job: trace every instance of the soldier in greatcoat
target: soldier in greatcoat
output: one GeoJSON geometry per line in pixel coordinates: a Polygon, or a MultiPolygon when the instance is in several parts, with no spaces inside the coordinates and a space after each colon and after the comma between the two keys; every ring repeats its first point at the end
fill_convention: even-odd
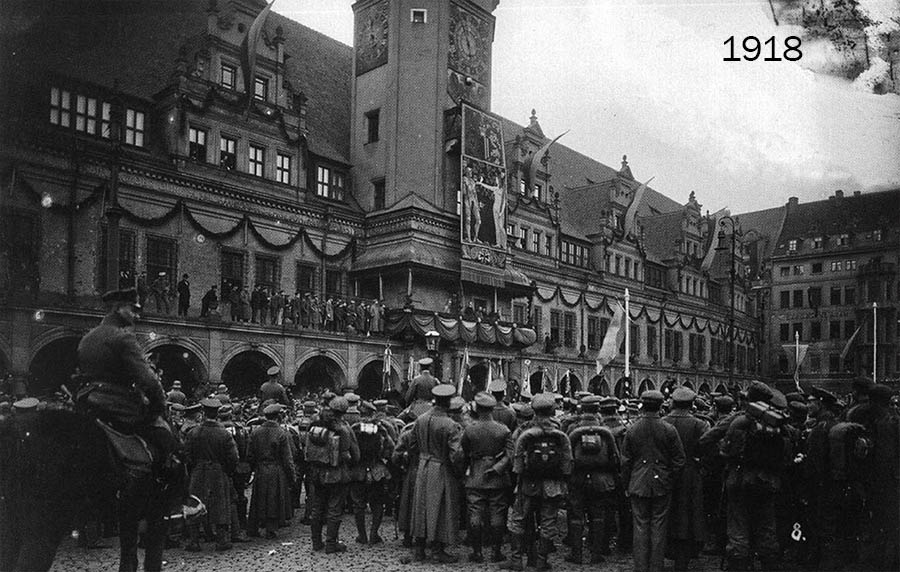
{"type": "Polygon", "coordinates": [[[456,475],[463,459],[463,453],[461,445],[462,427],[450,418],[448,412],[450,401],[455,392],[454,386],[447,384],[433,386],[434,406],[417,418],[411,439],[411,447],[416,447],[420,451],[414,497],[412,527],[415,540],[414,561],[424,561],[426,542],[432,545],[432,561],[442,563],[456,562],[457,557],[446,552],[445,547],[455,542],[459,526],[459,485],[456,475]]]}
{"type": "Polygon", "coordinates": [[[290,517],[287,500],[290,496],[290,485],[295,479],[294,466],[288,434],[279,424],[279,417],[283,407],[278,404],[271,404],[264,409],[265,422],[251,432],[247,455],[247,460],[255,476],[253,484],[248,524],[251,534],[258,534],[259,525],[265,525],[267,539],[277,538],[277,529],[285,524],[290,517]]]}
{"type": "Polygon", "coordinates": [[[423,358],[418,361],[420,368],[420,374],[414,377],[407,390],[405,398],[410,412],[414,418],[419,416],[429,409],[432,398],[432,390],[439,382],[436,378],[432,376],[430,369],[433,363],[432,358],[423,358]]]}
{"type": "Polygon", "coordinates": [[[695,558],[706,536],[703,494],[703,481],[701,473],[699,440],[709,428],[709,424],[693,415],[691,411],[696,394],[689,388],[679,387],[672,394],[672,411],[662,419],[676,428],[681,440],[685,455],[685,466],[676,477],[672,497],[669,519],[668,543],[675,562],[674,571],[687,571],[690,558],[695,558]]]}
{"type": "MultiPolygon", "coordinates": [[[[214,399],[204,399],[201,403],[205,418],[202,424],[189,431],[186,436],[185,449],[190,471],[189,493],[196,496],[206,505],[209,526],[215,530],[218,551],[231,549],[230,535],[231,509],[233,487],[231,479],[239,459],[236,443],[232,436],[216,419],[222,403],[214,399]]],[[[187,550],[194,551],[200,550],[196,527],[189,527],[191,540],[187,550]]]]}

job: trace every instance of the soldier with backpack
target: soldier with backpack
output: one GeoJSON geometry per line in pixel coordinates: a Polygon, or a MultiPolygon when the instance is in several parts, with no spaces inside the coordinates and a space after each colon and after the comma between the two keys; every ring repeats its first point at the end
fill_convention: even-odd
{"type": "Polygon", "coordinates": [[[529,546],[533,544],[537,546],[536,566],[537,570],[549,570],[548,556],[553,538],[558,532],[557,513],[564,502],[568,493],[567,480],[572,471],[572,451],[568,436],[557,428],[557,424],[553,421],[556,405],[553,394],[541,393],[532,398],[532,408],[535,414],[533,425],[522,432],[515,443],[513,470],[518,478],[516,498],[509,524],[513,554],[508,562],[500,567],[509,570],[524,570],[523,559],[529,546]],[[526,535],[527,522],[536,516],[541,530],[526,535]]]}
{"type": "MultiPolygon", "coordinates": [[[[302,403],[302,410],[297,420],[296,426],[299,434],[299,440],[302,450],[305,446],[307,435],[312,425],[318,418],[318,411],[316,401],[309,400],[302,403]]],[[[297,481],[305,487],[306,498],[301,524],[310,525],[311,491],[311,480],[308,478],[307,463],[305,459],[305,454],[300,454],[301,460],[298,464],[297,477],[297,481]]]]}
{"type": "Polygon", "coordinates": [[[356,539],[357,543],[374,545],[382,542],[379,532],[385,509],[389,499],[389,483],[391,475],[386,462],[391,457],[395,444],[382,424],[371,417],[376,408],[364,400],[359,407],[362,418],[351,427],[359,445],[360,456],[359,461],[351,469],[351,496],[358,535],[356,539]],[[366,507],[371,507],[372,519],[370,534],[366,532],[366,507]]]}
{"type": "Polygon", "coordinates": [[[607,522],[613,516],[616,499],[617,478],[620,466],[618,449],[612,432],[602,424],[597,414],[599,397],[591,395],[581,399],[582,413],[578,421],[571,424],[569,434],[574,463],[574,467],[570,481],[570,552],[565,561],[582,564],[585,515],[589,526],[590,564],[596,564],[604,562],[602,553],[604,545],[608,548],[608,542],[606,538],[607,522]]]}
{"type": "Polygon", "coordinates": [[[495,398],[485,393],[475,395],[476,417],[464,430],[462,444],[467,466],[465,481],[469,532],[472,550],[469,562],[483,562],[482,545],[486,542],[493,545],[492,562],[500,562],[505,560],[502,550],[508,506],[506,494],[510,479],[508,474],[509,458],[506,453],[506,443],[510,433],[507,427],[492,417],[497,402],[495,398]]]}
{"type": "Polygon", "coordinates": [[[307,435],[304,453],[313,487],[313,500],[310,513],[311,525],[312,547],[314,551],[325,550],[326,554],[345,552],[348,548],[338,540],[338,536],[347,493],[349,478],[349,467],[359,462],[359,449],[354,433],[342,418],[349,406],[345,397],[333,397],[321,417],[312,424],[307,435]],[[322,540],[323,526],[326,530],[326,541],[322,540]]]}

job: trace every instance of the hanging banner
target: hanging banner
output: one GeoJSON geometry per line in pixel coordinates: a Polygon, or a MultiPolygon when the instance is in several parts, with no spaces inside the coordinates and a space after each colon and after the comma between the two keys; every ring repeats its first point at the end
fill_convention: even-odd
{"type": "Polygon", "coordinates": [[[505,156],[503,142],[502,124],[499,118],[463,102],[461,106],[462,122],[462,141],[460,169],[461,209],[461,241],[463,258],[499,268],[505,268],[507,252],[506,219],[507,204],[505,156]]]}

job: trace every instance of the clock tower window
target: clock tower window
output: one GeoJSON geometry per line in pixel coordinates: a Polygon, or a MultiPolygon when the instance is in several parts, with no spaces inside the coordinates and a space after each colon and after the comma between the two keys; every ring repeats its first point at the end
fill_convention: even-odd
{"type": "Polygon", "coordinates": [[[412,23],[423,24],[427,23],[427,9],[411,9],[410,14],[410,20],[412,23]]]}

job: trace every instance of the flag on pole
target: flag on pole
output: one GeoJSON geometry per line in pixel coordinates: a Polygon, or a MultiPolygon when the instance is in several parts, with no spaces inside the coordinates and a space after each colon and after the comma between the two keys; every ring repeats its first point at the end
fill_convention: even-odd
{"type": "Polygon", "coordinates": [[[865,319],[863,323],[858,326],[845,345],[840,355],[840,359],[843,361],[848,354],[857,336],[865,324],[865,319]]]}
{"type": "Polygon", "coordinates": [[[487,379],[485,387],[485,391],[489,391],[491,385],[493,380],[493,361],[489,359],[487,363],[488,369],[487,379]]]}
{"type": "Polygon", "coordinates": [[[796,344],[783,344],[782,346],[788,357],[789,367],[793,368],[793,378],[799,392],[803,393],[799,385],[801,366],[805,359],[809,348],[809,344],[799,344],[799,340],[796,344]]]}
{"type": "Polygon", "coordinates": [[[530,371],[531,359],[524,359],[524,374],[522,382],[520,388],[520,398],[530,400],[532,397],[530,385],[531,385],[530,378],[530,371]]]}
{"type": "Polygon", "coordinates": [[[626,212],[624,222],[624,228],[625,235],[633,235],[636,217],[639,206],[649,183],[653,180],[653,176],[645,182],[641,184],[635,192],[632,200],[626,212]]]}
{"type": "Polygon", "coordinates": [[[528,183],[532,190],[537,182],[537,171],[540,166],[541,165],[551,146],[563,136],[570,131],[566,130],[555,138],[549,141],[527,159],[526,160],[526,167],[528,174],[528,183]]]}
{"type": "Polygon", "coordinates": [[[604,337],[603,342],[596,359],[596,373],[599,375],[606,366],[618,355],[625,333],[625,328],[623,328],[624,316],[624,307],[617,303],[615,311],[604,337]]]}
{"type": "Polygon", "coordinates": [[[570,397],[574,397],[574,392],[570,380],[570,376],[571,370],[567,368],[564,374],[564,378],[566,390],[570,397]]]}
{"type": "Polygon", "coordinates": [[[457,395],[463,396],[464,383],[469,371],[469,350],[468,345],[466,345],[464,351],[461,361],[460,374],[457,386],[457,395]]]}
{"type": "Polygon", "coordinates": [[[264,26],[265,21],[273,5],[275,0],[273,0],[261,10],[250,26],[246,35],[241,45],[241,62],[243,70],[245,93],[247,100],[247,110],[249,110],[254,98],[256,72],[256,64],[257,54],[256,47],[264,26]]]}
{"type": "Polygon", "coordinates": [[[387,344],[384,351],[383,366],[382,395],[383,398],[392,388],[390,385],[390,378],[392,354],[390,344],[387,344]]]}

